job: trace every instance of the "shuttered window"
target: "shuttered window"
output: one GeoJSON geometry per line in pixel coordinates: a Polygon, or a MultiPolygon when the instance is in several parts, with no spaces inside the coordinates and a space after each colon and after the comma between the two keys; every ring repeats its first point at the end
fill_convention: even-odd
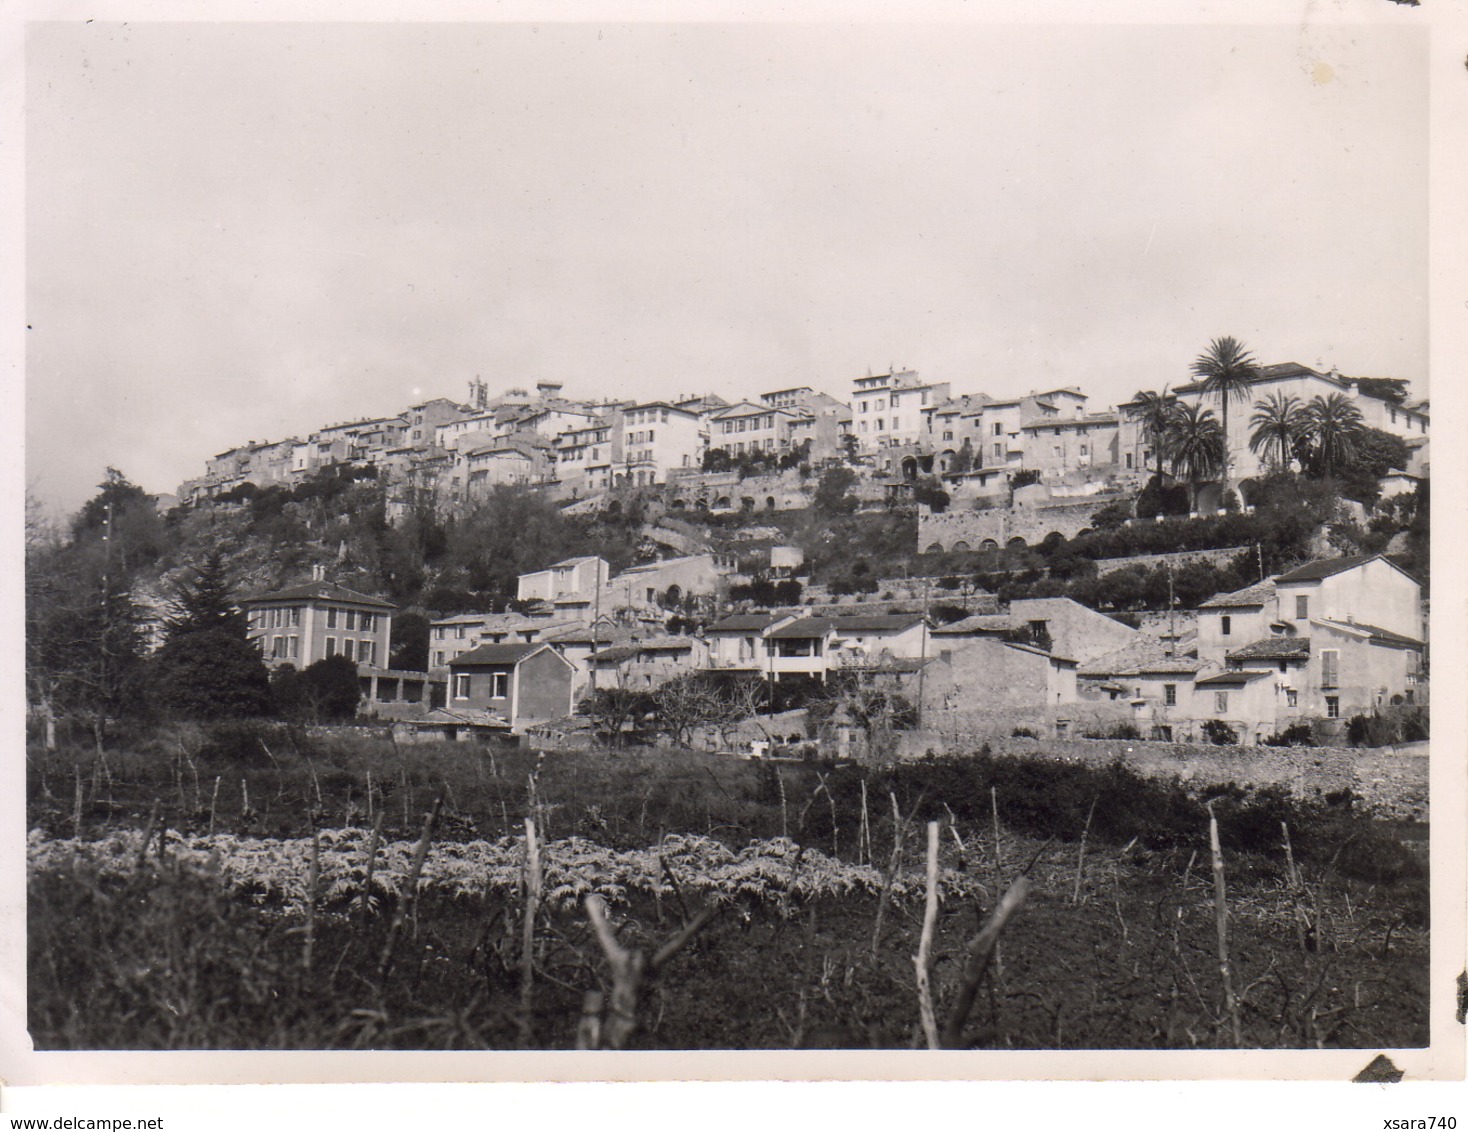
{"type": "Polygon", "coordinates": [[[1337,687],[1339,682],[1339,650],[1322,650],[1321,655],[1322,686],[1329,688],[1337,687]]]}

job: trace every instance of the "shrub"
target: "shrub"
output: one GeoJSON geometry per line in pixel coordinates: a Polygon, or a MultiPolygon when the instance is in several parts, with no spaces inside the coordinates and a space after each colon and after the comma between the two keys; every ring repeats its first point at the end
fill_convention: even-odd
{"type": "Polygon", "coordinates": [[[1203,722],[1201,729],[1206,738],[1215,745],[1236,745],[1238,741],[1238,734],[1225,722],[1221,720],[1211,719],[1203,722]]]}
{"type": "Polygon", "coordinates": [[[1263,739],[1264,745],[1275,747],[1310,746],[1314,742],[1312,729],[1308,723],[1296,723],[1289,726],[1282,731],[1263,739]]]}

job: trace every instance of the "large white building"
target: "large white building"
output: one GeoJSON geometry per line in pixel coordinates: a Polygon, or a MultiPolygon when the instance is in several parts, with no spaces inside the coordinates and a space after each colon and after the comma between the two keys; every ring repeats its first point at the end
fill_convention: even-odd
{"type": "Polygon", "coordinates": [[[660,400],[626,407],[622,411],[623,463],[616,482],[634,486],[664,484],[668,470],[693,469],[700,466],[706,439],[702,414],[660,400]]]}
{"type": "Polygon", "coordinates": [[[921,443],[926,433],[925,411],[950,399],[949,382],[935,383],[923,381],[916,371],[905,370],[853,379],[850,406],[853,430],[860,451],[872,452],[882,448],[921,443]]]}

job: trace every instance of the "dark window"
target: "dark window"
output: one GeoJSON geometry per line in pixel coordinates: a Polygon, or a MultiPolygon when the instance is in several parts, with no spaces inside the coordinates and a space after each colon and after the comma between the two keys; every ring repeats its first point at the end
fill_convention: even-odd
{"type": "Polygon", "coordinates": [[[1226,636],[1231,634],[1231,617],[1224,614],[1221,618],[1221,634],[1226,636]]]}
{"type": "Polygon", "coordinates": [[[1177,701],[1176,688],[1176,684],[1164,684],[1164,701],[1167,706],[1175,706],[1177,701]]]}

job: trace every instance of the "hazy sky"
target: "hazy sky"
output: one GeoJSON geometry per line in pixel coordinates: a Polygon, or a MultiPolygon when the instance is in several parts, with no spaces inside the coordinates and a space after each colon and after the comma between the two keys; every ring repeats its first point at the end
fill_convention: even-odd
{"type": "Polygon", "coordinates": [[[111,24],[33,24],[26,49],[27,477],[47,499],[69,509],[90,495],[109,463],[151,491],[171,491],[215,453],[249,439],[277,439],[439,395],[463,398],[475,374],[497,389],[555,377],[573,397],[715,391],[730,399],[796,383],[845,395],[851,378],[898,364],[968,392],[1008,393],[1079,384],[1099,407],[1186,377],[1188,363],[1218,334],[1241,337],[1261,360],[1332,364],[1349,374],[1406,377],[1427,394],[1426,40],[1417,28],[1183,27],[111,24]]]}

